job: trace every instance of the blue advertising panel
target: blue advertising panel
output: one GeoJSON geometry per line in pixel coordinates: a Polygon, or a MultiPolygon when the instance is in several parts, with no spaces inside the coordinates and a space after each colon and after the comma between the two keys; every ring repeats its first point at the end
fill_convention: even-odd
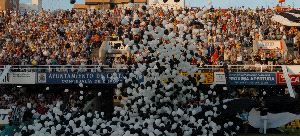
{"type": "Polygon", "coordinates": [[[232,85],[276,85],[276,73],[261,73],[243,72],[233,72],[229,73],[229,83],[232,85]]]}
{"type": "Polygon", "coordinates": [[[80,84],[78,83],[87,84],[117,84],[123,81],[124,79],[124,73],[119,72],[117,73],[98,72],[94,73],[90,72],[78,73],[67,73],[53,72],[51,73],[38,73],[37,78],[37,83],[40,84],[80,84]]]}

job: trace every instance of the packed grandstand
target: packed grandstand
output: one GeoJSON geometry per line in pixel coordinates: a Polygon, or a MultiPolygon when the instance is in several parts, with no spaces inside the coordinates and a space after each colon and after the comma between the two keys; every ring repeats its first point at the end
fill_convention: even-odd
{"type": "Polygon", "coordinates": [[[119,136],[124,135],[149,135],[153,136],[168,135],[174,136],[181,135],[240,135],[247,132],[248,128],[261,133],[265,130],[281,127],[299,118],[297,93],[300,76],[296,74],[288,76],[290,72],[299,73],[300,59],[300,33],[297,24],[300,15],[298,10],[291,10],[282,14],[272,9],[261,8],[253,9],[243,7],[223,9],[213,8],[190,8],[154,7],[146,5],[138,7],[132,6],[110,10],[84,10],[28,11],[22,12],[12,11],[0,12],[0,64],[2,68],[0,94],[1,125],[5,125],[0,130],[0,135],[70,136],[109,135],[119,136]],[[279,123],[277,117],[284,117],[279,123]],[[283,18],[287,21],[279,20],[283,18]]]}

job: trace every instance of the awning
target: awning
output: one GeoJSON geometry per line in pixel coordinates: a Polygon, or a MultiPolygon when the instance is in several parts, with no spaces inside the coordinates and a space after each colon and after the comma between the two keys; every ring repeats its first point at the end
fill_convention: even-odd
{"type": "Polygon", "coordinates": [[[296,27],[300,27],[300,11],[296,10],[292,10],[294,11],[285,12],[274,15],[271,19],[271,20],[275,22],[279,22],[281,24],[285,26],[296,27]]]}

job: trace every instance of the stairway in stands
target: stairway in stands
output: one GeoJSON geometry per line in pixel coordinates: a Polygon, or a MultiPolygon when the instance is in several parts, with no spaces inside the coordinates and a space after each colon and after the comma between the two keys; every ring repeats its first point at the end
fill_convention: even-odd
{"type": "Polygon", "coordinates": [[[97,58],[101,58],[99,59],[104,60],[105,56],[106,48],[107,43],[108,45],[108,41],[104,40],[106,41],[103,41],[100,48],[97,48],[93,49],[92,54],[91,52],[90,58],[96,57],[97,58]]]}
{"type": "Polygon", "coordinates": [[[7,75],[10,71],[11,65],[8,65],[4,66],[4,67],[0,76],[0,83],[4,82],[4,79],[7,78],[7,75]]]}
{"type": "Polygon", "coordinates": [[[98,58],[99,56],[99,49],[101,48],[95,48],[94,50],[93,48],[92,54],[91,52],[90,58],[94,58],[94,57],[98,58]]]}

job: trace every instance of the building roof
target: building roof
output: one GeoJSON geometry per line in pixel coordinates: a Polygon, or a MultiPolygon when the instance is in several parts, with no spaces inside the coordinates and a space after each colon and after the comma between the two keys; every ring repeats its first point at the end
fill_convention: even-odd
{"type": "Polygon", "coordinates": [[[85,0],[85,4],[89,5],[103,3],[110,3],[110,0],[85,0]]]}
{"type": "MultiPolygon", "coordinates": [[[[131,2],[131,0],[85,0],[85,4],[74,4],[73,8],[76,9],[96,9],[103,8],[103,5],[109,5],[110,3],[119,4],[126,4],[131,2]]],[[[134,3],[147,3],[147,0],[133,0],[134,3]]]]}
{"type": "MultiPolygon", "coordinates": [[[[85,4],[88,5],[94,5],[104,3],[117,3],[115,4],[124,3],[128,3],[132,1],[130,0],[85,0],[85,4]]],[[[148,1],[146,0],[133,0],[134,3],[145,3],[148,1]]]]}
{"type": "Polygon", "coordinates": [[[77,9],[88,9],[90,7],[88,5],[82,4],[74,4],[74,7],[72,8],[77,9]]]}

